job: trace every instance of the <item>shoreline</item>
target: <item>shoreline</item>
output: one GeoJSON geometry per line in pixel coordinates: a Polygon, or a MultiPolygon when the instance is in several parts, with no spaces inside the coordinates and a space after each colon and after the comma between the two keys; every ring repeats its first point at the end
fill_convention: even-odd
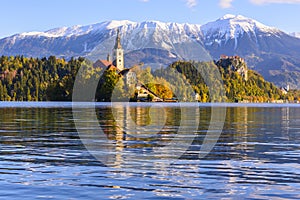
{"type": "Polygon", "coordinates": [[[300,107],[300,103],[242,103],[238,103],[216,102],[212,103],[190,102],[171,102],[173,103],[165,102],[82,102],[60,101],[39,101],[35,102],[31,101],[1,101],[0,105],[0,109],[3,108],[93,108],[102,107],[125,106],[134,106],[132,107],[141,106],[145,107],[151,106],[174,107],[232,107],[300,107]]]}

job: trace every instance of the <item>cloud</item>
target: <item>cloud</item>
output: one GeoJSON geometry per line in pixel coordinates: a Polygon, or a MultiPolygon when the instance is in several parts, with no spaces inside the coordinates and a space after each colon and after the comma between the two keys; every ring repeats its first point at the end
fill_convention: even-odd
{"type": "Polygon", "coordinates": [[[187,7],[192,8],[196,6],[197,4],[197,0],[185,0],[186,2],[187,7]]]}
{"type": "Polygon", "coordinates": [[[220,7],[224,9],[231,8],[232,6],[232,4],[233,0],[220,0],[219,5],[220,7]]]}
{"type": "Polygon", "coordinates": [[[142,2],[149,2],[149,0],[139,0],[142,2]]]}
{"type": "MultiPolygon", "coordinates": [[[[253,4],[257,5],[270,4],[275,4],[273,3],[282,4],[300,4],[300,0],[248,0],[253,4]]],[[[235,0],[220,0],[219,2],[219,6],[224,9],[231,8],[232,6],[232,2],[235,0]]]]}
{"type": "Polygon", "coordinates": [[[300,4],[300,0],[250,0],[250,2],[257,5],[268,4],[276,3],[281,4],[298,4],[296,3],[300,4]]]}

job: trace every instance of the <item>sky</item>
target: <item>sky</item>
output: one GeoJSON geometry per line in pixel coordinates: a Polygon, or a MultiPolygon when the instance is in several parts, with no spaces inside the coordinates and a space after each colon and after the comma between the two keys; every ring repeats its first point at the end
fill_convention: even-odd
{"type": "Polygon", "coordinates": [[[156,20],[164,22],[172,22],[198,24],[204,24],[208,22],[216,20],[226,14],[242,15],[256,20],[266,25],[278,28],[286,32],[300,32],[300,0],[1,0],[0,23],[0,38],[23,32],[38,31],[45,31],[50,29],[64,26],[85,25],[97,23],[110,20],[128,20],[138,22],[150,20],[156,20]]]}

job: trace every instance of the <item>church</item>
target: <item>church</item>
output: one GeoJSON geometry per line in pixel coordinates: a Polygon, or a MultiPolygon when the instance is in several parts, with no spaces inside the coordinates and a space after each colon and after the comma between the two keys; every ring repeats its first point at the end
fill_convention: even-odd
{"type": "Polygon", "coordinates": [[[122,75],[126,79],[126,83],[129,85],[132,84],[136,84],[136,76],[134,72],[130,71],[130,69],[129,68],[125,68],[124,55],[124,49],[122,48],[121,41],[120,32],[118,28],[117,33],[117,35],[114,47],[112,51],[113,59],[112,61],[109,53],[106,60],[98,60],[98,61],[94,63],[94,67],[99,67],[108,70],[116,70],[117,73],[122,75]]]}
{"type": "Polygon", "coordinates": [[[132,86],[136,87],[137,91],[137,100],[147,100],[149,95],[153,97],[153,101],[163,101],[163,100],[145,86],[144,84],[137,80],[137,78],[135,72],[133,72],[132,68],[125,68],[124,55],[124,51],[121,44],[121,41],[120,32],[118,28],[115,44],[112,52],[113,57],[113,61],[112,61],[109,53],[106,60],[99,60],[94,63],[94,67],[99,67],[103,69],[110,70],[114,70],[125,79],[125,84],[126,82],[127,86],[132,86]]]}
{"type": "Polygon", "coordinates": [[[106,60],[99,60],[94,63],[94,67],[98,67],[103,68],[107,70],[111,69],[115,69],[119,72],[118,73],[124,70],[125,69],[124,64],[124,51],[121,44],[120,33],[118,28],[116,40],[114,47],[112,51],[113,58],[113,62],[111,59],[110,55],[109,53],[106,60]]]}

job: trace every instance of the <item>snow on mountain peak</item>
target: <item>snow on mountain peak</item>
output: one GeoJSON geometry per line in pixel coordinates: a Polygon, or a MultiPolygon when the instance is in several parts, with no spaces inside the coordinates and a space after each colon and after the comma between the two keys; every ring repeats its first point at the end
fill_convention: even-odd
{"type": "Polygon", "coordinates": [[[66,37],[77,36],[85,34],[87,34],[95,29],[94,25],[90,25],[86,26],[76,25],[77,26],[67,27],[63,27],[51,29],[47,31],[43,32],[27,32],[19,34],[19,37],[24,37],[28,36],[37,37],[50,37],[54,38],[61,37],[66,37]]]}
{"type": "Polygon", "coordinates": [[[254,32],[257,30],[265,32],[274,30],[274,28],[269,27],[255,20],[245,17],[241,15],[237,15],[227,14],[217,20],[218,21],[208,23],[202,26],[202,30],[205,32],[209,32],[218,30],[223,32],[230,33],[230,38],[234,37],[239,34],[241,34],[244,32],[254,32]]]}
{"type": "Polygon", "coordinates": [[[231,19],[236,17],[236,15],[231,14],[227,14],[220,18],[220,20],[222,20],[231,19]]]}
{"type": "Polygon", "coordinates": [[[113,21],[109,21],[106,27],[108,29],[113,29],[123,26],[132,24],[130,25],[133,25],[137,23],[127,20],[119,20],[121,21],[115,20],[111,20],[113,21]]]}
{"type": "Polygon", "coordinates": [[[89,32],[90,31],[88,26],[75,25],[77,26],[68,27],[64,27],[52,29],[45,32],[47,34],[50,36],[55,37],[68,37],[76,35],[81,35],[89,32]]]}
{"type": "Polygon", "coordinates": [[[289,34],[292,36],[298,38],[300,38],[300,32],[294,32],[289,34]]]}
{"type": "Polygon", "coordinates": [[[26,32],[19,34],[19,37],[33,36],[37,36],[50,37],[55,37],[57,36],[53,35],[43,32],[33,31],[31,32],[26,32]]]}
{"type": "Polygon", "coordinates": [[[255,37],[258,38],[259,34],[266,33],[268,36],[278,32],[279,30],[266,26],[255,20],[239,15],[227,14],[215,21],[203,25],[169,22],[167,23],[153,20],[141,22],[134,22],[127,20],[113,20],[85,26],[79,25],[68,27],[55,28],[44,32],[29,32],[16,35],[12,41],[12,42],[19,38],[22,39],[26,37],[46,37],[50,38],[67,37],[75,37],[93,33],[94,34],[107,30],[109,31],[112,37],[115,33],[115,29],[120,28],[123,39],[123,41],[128,44],[124,46],[130,49],[141,48],[149,43],[148,39],[151,38],[158,43],[165,40],[166,46],[172,47],[172,43],[176,44],[178,43],[204,40],[205,45],[211,45],[215,43],[221,44],[226,42],[231,39],[235,39],[236,47],[237,47],[238,38],[246,33],[255,37]],[[138,45],[137,38],[141,39],[138,45]]]}
{"type": "Polygon", "coordinates": [[[253,35],[257,38],[257,34],[264,33],[276,33],[280,32],[279,30],[271,27],[269,27],[257,21],[250,18],[245,17],[241,15],[237,15],[227,14],[217,20],[213,22],[210,22],[202,26],[201,25],[201,29],[205,38],[208,42],[205,44],[209,45],[214,43],[215,42],[219,43],[224,42],[226,43],[229,39],[235,39],[235,40],[245,34],[245,33],[253,35]],[[219,39],[222,38],[222,40],[219,39]]]}

